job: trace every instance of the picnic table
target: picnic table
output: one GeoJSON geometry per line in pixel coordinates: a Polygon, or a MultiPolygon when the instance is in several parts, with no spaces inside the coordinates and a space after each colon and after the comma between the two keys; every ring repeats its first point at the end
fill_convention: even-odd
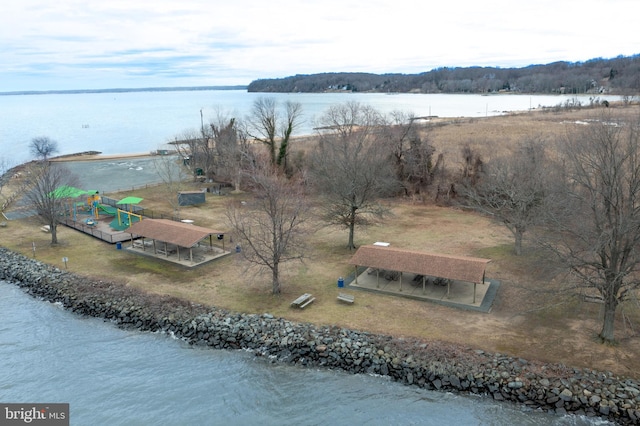
{"type": "Polygon", "coordinates": [[[306,293],[295,299],[292,303],[291,301],[291,306],[294,306],[303,309],[314,301],[316,299],[310,293],[306,293]]]}
{"type": "Polygon", "coordinates": [[[350,294],[344,293],[339,293],[337,297],[338,300],[346,303],[353,304],[355,299],[355,296],[350,294]]]}

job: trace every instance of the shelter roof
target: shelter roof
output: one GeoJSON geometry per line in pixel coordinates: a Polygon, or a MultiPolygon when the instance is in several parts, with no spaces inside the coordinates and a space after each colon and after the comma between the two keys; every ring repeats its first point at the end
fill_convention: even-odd
{"type": "Polygon", "coordinates": [[[58,199],[63,198],[77,198],[83,195],[88,193],[87,191],[71,186],[64,185],[57,188],[49,194],[54,198],[58,199]]]}
{"type": "Polygon", "coordinates": [[[143,199],[143,198],[131,196],[129,196],[120,200],[116,203],[117,205],[132,204],[139,204],[143,199]]]}
{"type": "Polygon", "coordinates": [[[145,219],[131,225],[127,231],[131,234],[169,243],[184,247],[193,247],[201,240],[213,234],[225,234],[225,232],[215,230],[190,224],[164,219],[145,219]]]}
{"type": "Polygon", "coordinates": [[[417,251],[378,246],[368,245],[359,247],[349,263],[358,266],[366,266],[380,269],[418,274],[462,281],[479,283],[483,282],[486,265],[490,259],[435,254],[417,251]]]}

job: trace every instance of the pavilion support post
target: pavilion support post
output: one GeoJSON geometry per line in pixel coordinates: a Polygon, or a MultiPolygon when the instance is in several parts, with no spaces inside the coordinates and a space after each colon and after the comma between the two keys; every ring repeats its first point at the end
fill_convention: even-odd
{"type": "Polygon", "coordinates": [[[399,279],[400,283],[400,287],[399,291],[402,292],[402,288],[403,274],[404,273],[400,272],[400,276],[399,279]]]}
{"type": "Polygon", "coordinates": [[[424,295],[426,291],[426,277],[423,275],[422,279],[423,293],[424,295]]]}
{"type": "Polygon", "coordinates": [[[189,254],[191,263],[193,263],[193,258],[192,247],[190,247],[189,250],[189,254]]]}
{"type": "Polygon", "coordinates": [[[376,269],[377,283],[377,288],[381,287],[380,286],[379,273],[379,269],[376,269]]]}
{"type": "Polygon", "coordinates": [[[474,305],[476,302],[476,289],[477,283],[474,282],[474,285],[473,300],[474,305]]]}
{"type": "Polygon", "coordinates": [[[450,284],[451,282],[448,278],[447,281],[447,298],[449,298],[450,294],[450,284]]]}
{"type": "Polygon", "coordinates": [[[355,270],[355,275],[354,273],[355,279],[355,283],[357,286],[358,282],[358,276],[357,265],[354,266],[355,270]]]}
{"type": "Polygon", "coordinates": [[[154,255],[157,255],[157,252],[156,241],[157,240],[153,239],[153,245],[154,255]]]}
{"type": "Polygon", "coordinates": [[[165,257],[168,257],[168,247],[166,242],[164,242],[165,257]]]}
{"type": "Polygon", "coordinates": [[[177,252],[178,262],[180,259],[180,246],[177,246],[177,252]]]}

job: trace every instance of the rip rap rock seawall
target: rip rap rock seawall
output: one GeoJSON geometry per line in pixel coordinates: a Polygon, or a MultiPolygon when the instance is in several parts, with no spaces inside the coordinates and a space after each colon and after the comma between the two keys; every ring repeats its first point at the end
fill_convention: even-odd
{"type": "Polygon", "coordinates": [[[0,279],[14,283],[33,296],[50,302],[59,303],[72,312],[111,321],[121,327],[171,334],[192,344],[221,349],[244,349],[277,362],[285,362],[297,365],[337,369],[356,374],[377,374],[405,384],[427,389],[486,395],[496,400],[507,401],[554,413],[603,417],[620,424],[640,424],[640,382],[616,376],[612,373],[568,367],[560,364],[547,364],[440,342],[430,342],[379,335],[336,327],[293,322],[267,314],[244,314],[192,303],[172,297],[148,294],[121,284],[91,279],[67,272],[0,247],[0,279]]]}

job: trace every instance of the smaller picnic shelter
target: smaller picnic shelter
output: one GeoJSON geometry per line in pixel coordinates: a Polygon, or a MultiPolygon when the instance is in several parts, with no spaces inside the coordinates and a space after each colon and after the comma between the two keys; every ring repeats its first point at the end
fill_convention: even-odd
{"type": "Polygon", "coordinates": [[[358,284],[358,266],[364,266],[376,270],[378,282],[380,270],[400,272],[400,291],[402,291],[402,273],[408,273],[421,276],[423,292],[426,284],[427,277],[434,277],[447,279],[447,294],[449,294],[451,280],[473,283],[473,303],[475,303],[477,284],[485,282],[485,272],[486,266],[490,259],[456,256],[430,253],[412,250],[401,249],[378,245],[360,246],[349,262],[356,267],[355,283],[358,284]]]}
{"type": "Polygon", "coordinates": [[[146,247],[145,239],[151,239],[152,243],[154,254],[161,254],[167,257],[172,256],[174,247],[179,260],[181,256],[180,248],[189,253],[189,260],[194,263],[194,248],[198,247],[200,242],[204,240],[208,237],[209,241],[209,249],[213,250],[213,235],[216,235],[216,239],[222,240],[222,251],[224,251],[224,238],[225,232],[181,222],[165,219],[146,219],[132,224],[128,230],[131,235],[132,247],[140,246],[144,251],[146,247]],[[139,237],[143,240],[140,244],[135,244],[134,238],[139,237]],[[158,247],[157,241],[161,243],[161,247],[158,247]]]}

